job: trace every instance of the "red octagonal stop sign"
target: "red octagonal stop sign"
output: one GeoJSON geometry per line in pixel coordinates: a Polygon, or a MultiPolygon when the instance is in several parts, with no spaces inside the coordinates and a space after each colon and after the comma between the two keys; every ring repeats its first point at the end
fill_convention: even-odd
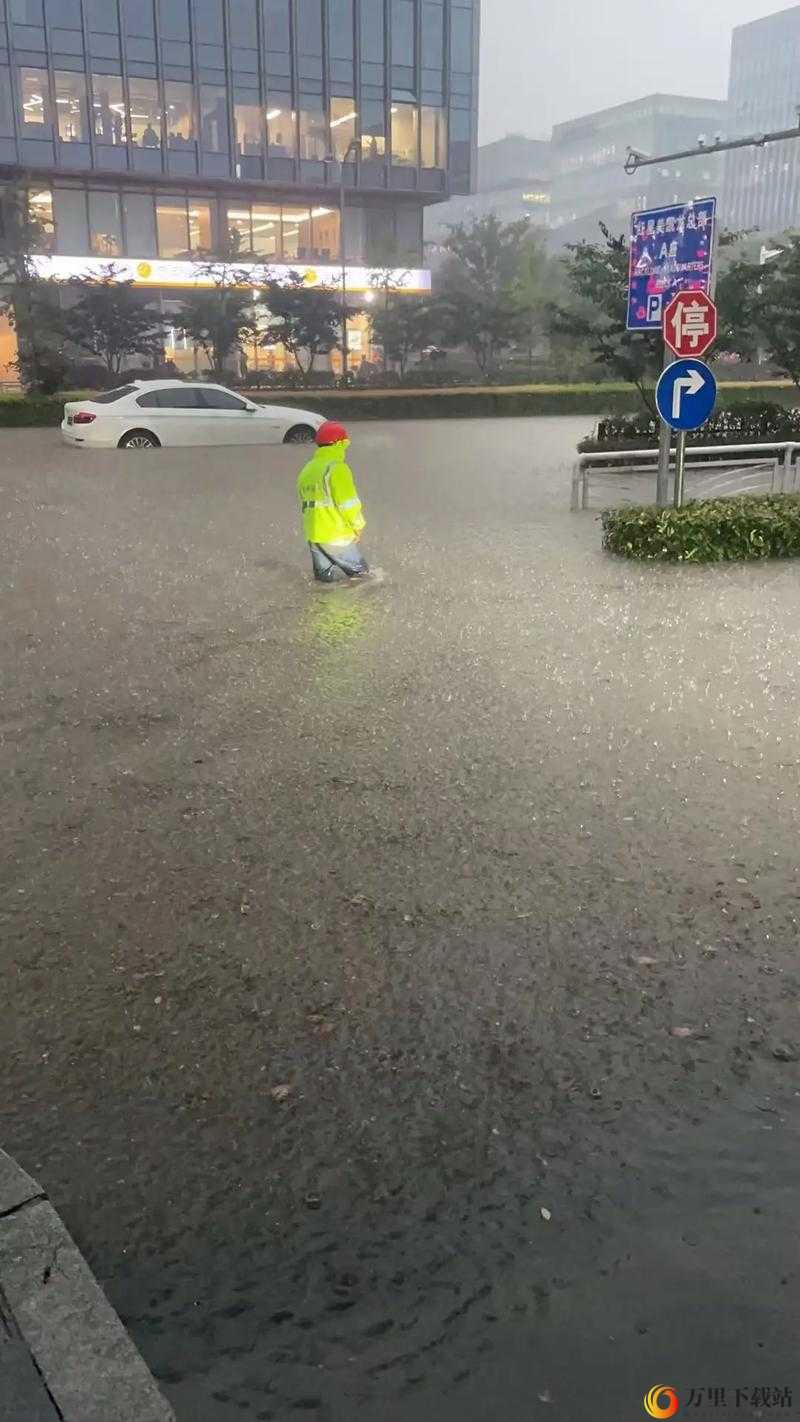
{"type": "Polygon", "coordinates": [[[716,340],[718,327],[717,309],[711,298],[701,291],[685,291],[678,294],[667,307],[664,316],[664,338],[667,345],[680,357],[702,357],[716,340]]]}

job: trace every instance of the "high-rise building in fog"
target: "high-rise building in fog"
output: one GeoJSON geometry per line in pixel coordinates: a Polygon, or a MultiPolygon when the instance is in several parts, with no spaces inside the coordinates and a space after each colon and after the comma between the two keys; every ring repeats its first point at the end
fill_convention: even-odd
{"type": "MultiPolygon", "coordinates": [[[[733,134],[741,136],[785,129],[797,125],[800,102],[800,5],[734,29],[729,92],[730,124],[733,134]]],[[[775,233],[800,226],[800,140],[796,139],[763,148],[747,148],[729,153],[726,166],[725,217],[728,226],[734,230],[756,229],[775,233]]]]}

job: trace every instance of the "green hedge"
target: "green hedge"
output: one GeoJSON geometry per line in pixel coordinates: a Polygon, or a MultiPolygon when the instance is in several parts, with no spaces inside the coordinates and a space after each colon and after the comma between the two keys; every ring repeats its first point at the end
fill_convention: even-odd
{"type": "MultiPolygon", "coordinates": [[[[778,403],[741,398],[731,401],[732,390],[724,390],[719,405],[709,421],[699,429],[689,434],[688,443],[695,446],[800,441],[800,409],[787,407],[778,403]]],[[[611,416],[600,420],[594,435],[578,445],[579,453],[640,449],[657,445],[659,437],[659,423],[643,414],[636,416],[611,416]]]]}
{"type": "Polygon", "coordinates": [[[603,545],[609,552],[640,561],[691,562],[751,561],[763,559],[800,557],[800,494],[766,494],[692,502],[677,510],[652,507],[629,507],[603,512],[603,545]]]}
{"type": "Polygon", "coordinates": [[[63,418],[64,399],[43,398],[22,398],[13,397],[0,399],[0,427],[59,427],[63,418]]]}

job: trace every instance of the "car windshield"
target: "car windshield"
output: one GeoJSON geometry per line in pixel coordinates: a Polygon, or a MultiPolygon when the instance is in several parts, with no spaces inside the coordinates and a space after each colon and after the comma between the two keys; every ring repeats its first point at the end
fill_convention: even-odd
{"type": "Polygon", "coordinates": [[[106,404],[111,404],[134,392],[138,387],[134,385],[127,385],[92,397],[93,403],[106,404]]]}

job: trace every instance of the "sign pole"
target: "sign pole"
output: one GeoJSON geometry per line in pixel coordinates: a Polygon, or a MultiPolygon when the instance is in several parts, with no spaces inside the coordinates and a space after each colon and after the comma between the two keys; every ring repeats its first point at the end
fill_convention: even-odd
{"type": "MultiPolygon", "coordinates": [[[[667,507],[669,502],[669,492],[670,460],[672,433],[670,426],[662,418],[661,422],[659,444],[659,457],[657,478],[656,502],[658,507],[667,507]]],[[[671,353],[665,342],[663,370],[667,370],[672,360],[671,353]]]]}
{"type": "Polygon", "coordinates": [[[686,430],[681,430],[678,435],[676,455],[675,485],[674,498],[674,508],[679,509],[683,506],[684,500],[685,466],[687,435],[686,430]]]}

